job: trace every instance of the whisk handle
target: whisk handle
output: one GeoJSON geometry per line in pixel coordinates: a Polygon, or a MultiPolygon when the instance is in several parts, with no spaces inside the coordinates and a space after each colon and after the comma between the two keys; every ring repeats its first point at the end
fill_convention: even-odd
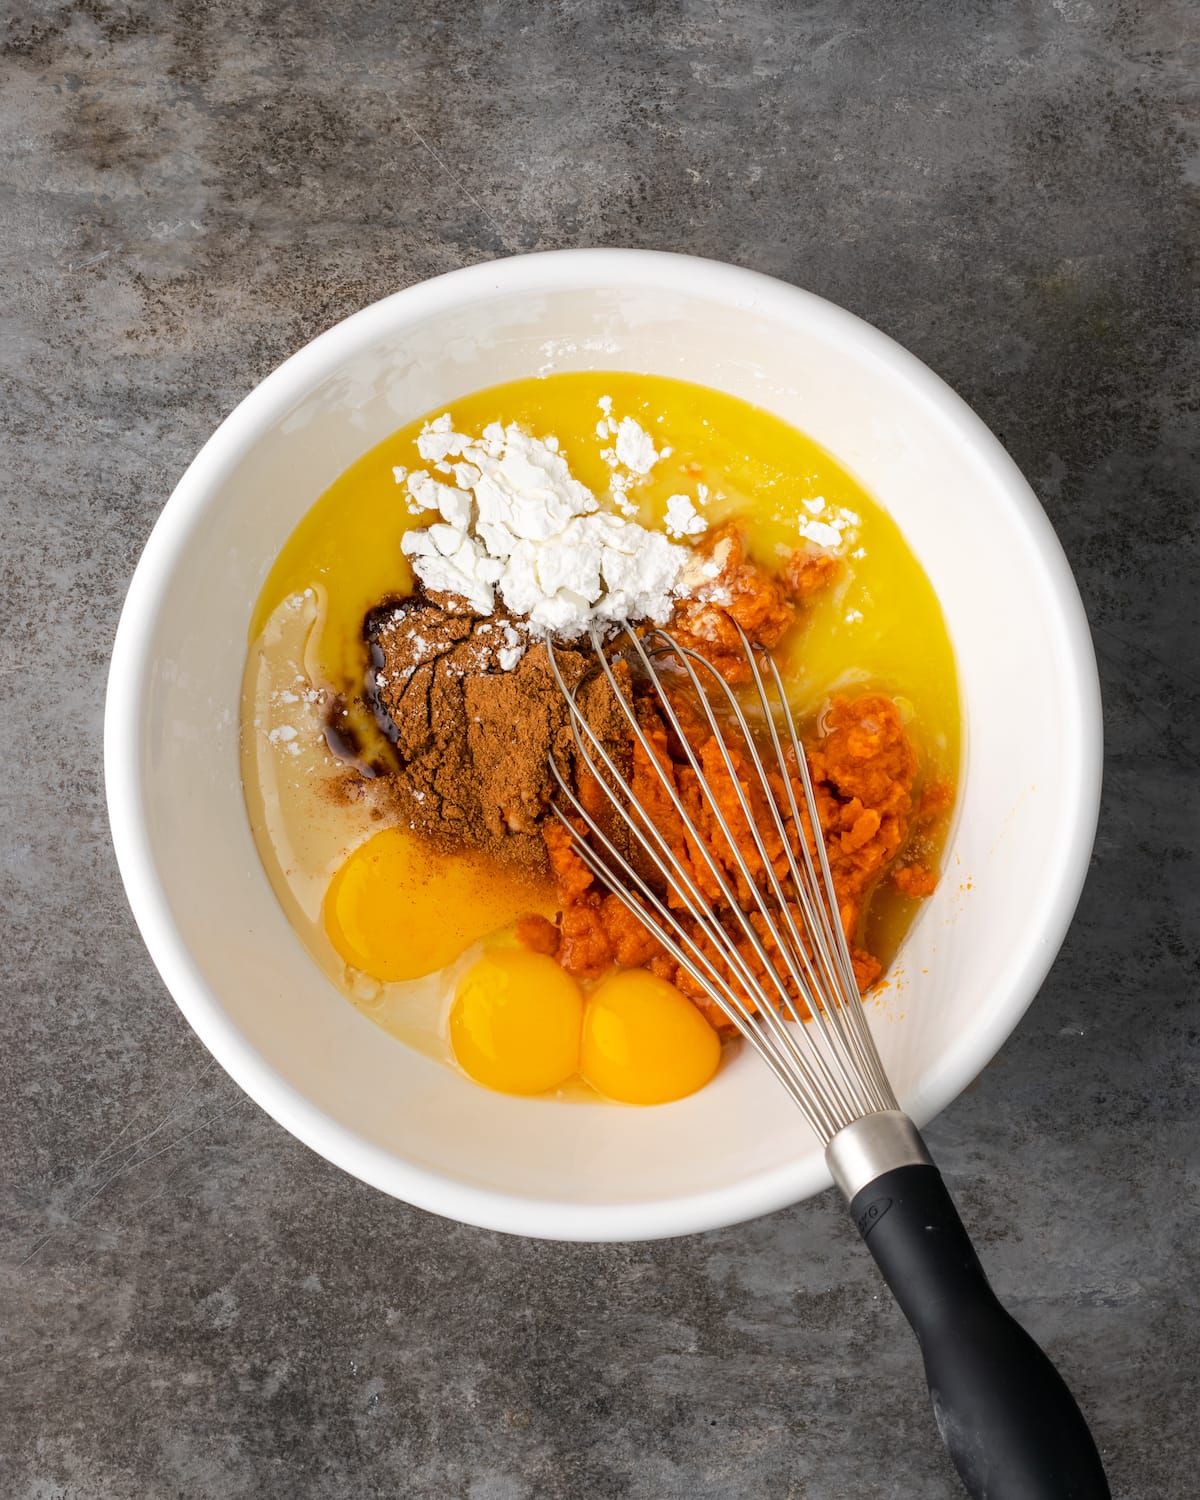
{"type": "Polygon", "coordinates": [[[1110,1492],[1094,1441],[1070,1391],[1044,1352],[997,1301],[938,1169],[926,1161],[886,1171],[855,1193],[849,1206],[853,1219],[919,1340],[937,1426],[970,1495],[979,1500],[1110,1500],[1110,1492]]]}

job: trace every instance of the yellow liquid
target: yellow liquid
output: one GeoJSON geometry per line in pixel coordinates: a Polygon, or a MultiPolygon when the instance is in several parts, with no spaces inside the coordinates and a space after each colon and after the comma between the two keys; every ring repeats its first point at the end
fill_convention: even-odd
{"type": "MultiPolygon", "coordinates": [[[[629,496],[640,502],[642,524],[660,526],[668,496],[706,485],[711,498],[702,513],[712,526],[734,516],[743,522],[750,553],[771,566],[799,545],[799,523],[809,517],[803,501],[823,498],[829,511],[845,508],[861,517],[839,578],[811,607],[777,652],[795,711],[805,720],[816,716],[834,693],[880,689],[901,700],[925,776],[956,780],[960,754],[960,710],[954,657],[937,597],[894,521],[829,453],[787,423],[734,397],[678,380],[631,374],[578,373],[512,382],[464,397],[447,406],[455,430],[476,434],[491,422],[517,423],[537,437],[556,436],[576,478],[603,497],[611,477],[601,453],[613,440],[596,434],[600,397],[611,397],[613,417],[634,416],[659,448],[673,450],[629,496]]],[[[244,711],[247,726],[244,771],[252,823],[268,871],[291,917],[327,971],[337,979],[340,961],[320,929],[314,891],[327,885],[343,856],[380,824],[321,805],[292,772],[274,820],[276,829],[295,823],[309,806],[329,836],[298,832],[283,854],[263,812],[264,736],[273,714],[261,690],[271,658],[261,643],[289,628],[289,602],[311,589],[310,626],[302,637],[282,635],[309,678],[345,696],[352,727],[369,739],[374,723],[354,705],[367,663],[363,616],[384,598],[409,593],[413,579],[400,545],[402,534],[431,520],[410,514],[392,468],[428,469],[415,447],[424,417],[392,434],[349,468],[310,509],[284,546],[264,585],[253,617],[244,711]]],[[[918,905],[885,886],[873,900],[864,941],[887,965],[918,905]]],[[[334,770],[330,760],[309,757],[306,771],[334,770]]]]}

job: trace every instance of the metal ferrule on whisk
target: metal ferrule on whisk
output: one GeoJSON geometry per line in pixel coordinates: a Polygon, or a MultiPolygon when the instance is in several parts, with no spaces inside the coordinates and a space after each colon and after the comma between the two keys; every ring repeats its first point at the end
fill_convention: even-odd
{"type": "Polygon", "coordinates": [[[915,1124],[903,1111],[897,1109],[868,1114],[842,1128],[828,1144],[825,1151],[826,1161],[836,1184],[847,1201],[851,1202],[862,1189],[886,1173],[903,1166],[932,1165],[932,1159],[915,1124]]]}

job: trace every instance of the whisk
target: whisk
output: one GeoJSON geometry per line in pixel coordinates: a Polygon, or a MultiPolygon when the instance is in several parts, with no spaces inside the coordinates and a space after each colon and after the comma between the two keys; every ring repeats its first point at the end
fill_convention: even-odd
{"type": "Polygon", "coordinates": [[[552,766],[559,791],[552,810],[572,835],[573,847],[598,883],[624,903],[735,1027],[794,1101],[824,1145],[827,1163],[856,1225],[919,1341],[937,1427],[967,1489],[978,1500],[1107,1500],[1110,1493],[1093,1439],[1071,1393],[1043,1351],[997,1301],[922,1135],[899,1106],[868,1027],[844,933],[811,775],[776,664],[738,631],[749,673],[748,692],[742,701],[706,658],[661,629],[639,633],[625,624],[614,641],[591,632],[596,658],[686,837],[690,869],[632,789],[631,776],[588,724],[551,651],[551,665],[569,707],[577,759],[604,795],[583,799],[557,763],[552,766]],[[709,821],[721,832],[720,849],[689,810],[613,663],[622,659],[688,758],[709,821]],[[720,800],[702,766],[696,730],[714,740],[741,815],[720,800]],[[683,697],[700,712],[680,713],[683,697]]]}

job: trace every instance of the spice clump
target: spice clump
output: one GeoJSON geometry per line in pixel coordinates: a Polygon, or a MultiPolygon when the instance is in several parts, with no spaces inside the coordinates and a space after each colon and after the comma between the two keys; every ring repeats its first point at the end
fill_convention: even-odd
{"type": "MultiPolygon", "coordinates": [[[[526,866],[545,868],[547,861],[539,830],[553,793],[552,756],[566,775],[574,775],[574,746],[566,703],[555,679],[545,642],[513,645],[518,630],[504,610],[482,618],[460,597],[419,593],[399,604],[374,611],[366,626],[375,666],[369,688],[377,713],[396,750],[400,766],[388,789],[395,816],[414,830],[446,848],[484,849],[526,866]]],[[[554,648],[558,668],[602,742],[620,760],[628,755],[628,726],[608,681],[597,671],[591,648],[563,644],[554,648]]]]}

